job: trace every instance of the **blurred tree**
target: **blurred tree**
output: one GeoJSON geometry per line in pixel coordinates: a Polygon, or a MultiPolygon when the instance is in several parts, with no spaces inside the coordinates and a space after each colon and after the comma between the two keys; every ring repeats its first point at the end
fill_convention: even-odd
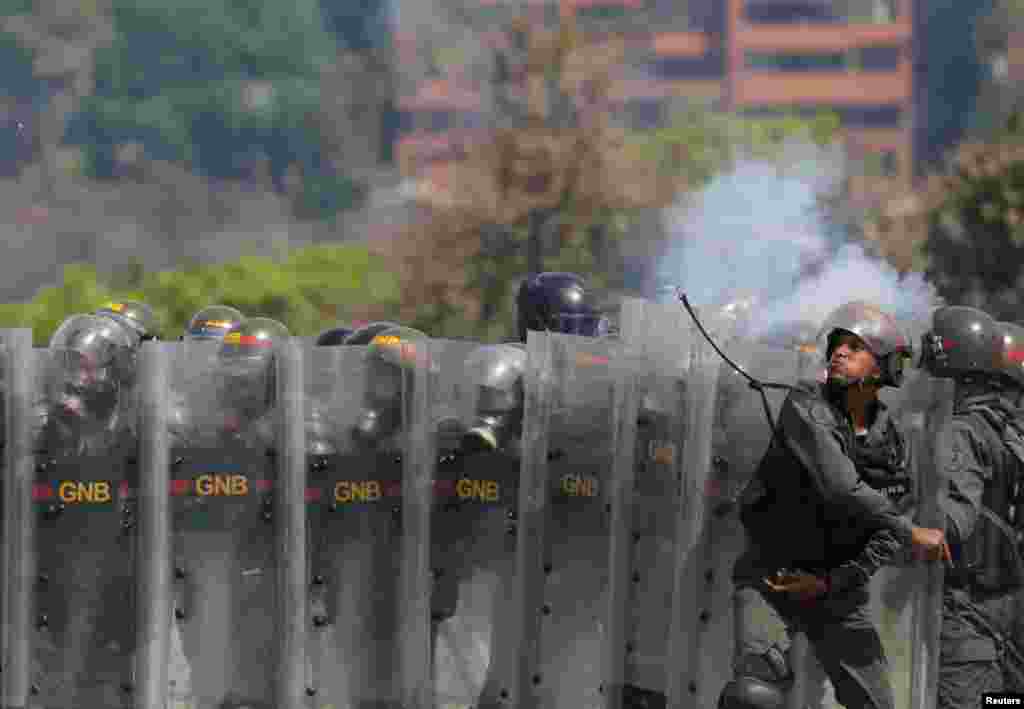
{"type": "Polygon", "coordinates": [[[121,147],[140,144],[149,158],[186,164],[198,174],[221,179],[254,178],[265,168],[275,191],[292,194],[296,216],[322,220],[354,205],[359,193],[354,182],[339,171],[334,160],[322,150],[321,70],[336,60],[336,45],[327,30],[318,0],[305,0],[284,4],[270,1],[190,0],[168,4],[149,0],[112,0],[114,40],[95,53],[95,89],[68,123],[66,141],[84,146],[86,173],[95,178],[116,178],[121,147]],[[297,183],[289,188],[288,175],[297,175],[297,183]]]}
{"type": "MultiPolygon", "coordinates": [[[[574,270],[586,276],[597,288],[622,289],[624,278],[619,246],[633,215],[669,205],[686,192],[700,189],[710,178],[740,156],[769,155],[791,138],[828,143],[839,125],[831,114],[808,121],[789,115],[776,118],[743,118],[696,108],[680,111],[651,130],[638,129],[628,118],[630,56],[625,38],[612,35],[585,36],[570,17],[553,30],[518,20],[511,25],[507,47],[498,51],[492,91],[496,101],[489,140],[466,141],[461,151],[465,157],[431,165],[420,175],[418,199],[425,210],[392,251],[405,265],[403,288],[406,317],[424,317],[419,303],[436,303],[435,315],[418,323],[431,332],[497,337],[511,330],[511,295],[517,281],[531,270],[574,270]]],[[[647,244],[631,233],[631,249],[656,254],[655,234],[647,244]]]]}
{"type": "Polygon", "coordinates": [[[923,208],[927,217],[927,237],[922,250],[928,264],[926,272],[944,298],[953,303],[970,305],[984,309],[998,318],[1015,321],[1024,319],[1024,139],[1021,122],[1012,118],[1008,130],[989,143],[966,142],[957,147],[945,170],[930,177],[923,195],[923,208]]]}
{"type": "Polygon", "coordinates": [[[71,314],[89,311],[113,299],[140,299],[150,304],[156,311],[163,338],[176,339],[196,310],[211,304],[228,304],[251,316],[260,315],[282,320],[295,335],[313,335],[340,320],[361,320],[391,317],[400,297],[397,276],[388,270],[384,261],[359,245],[319,246],[296,250],[279,259],[245,257],[235,262],[218,265],[199,265],[178,270],[153,273],[136,268],[126,269],[108,282],[100,281],[94,268],[83,264],[65,267],[63,281],[59,286],[42,289],[29,304],[0,304],[0,327],[32,327],[37,346],[45,346],[56,327],[71,314]]]}

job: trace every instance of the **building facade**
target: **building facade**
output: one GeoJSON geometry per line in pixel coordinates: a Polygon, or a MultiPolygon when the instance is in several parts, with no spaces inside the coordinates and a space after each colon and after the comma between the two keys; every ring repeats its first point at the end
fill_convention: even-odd
{"type": "MultiPolygon", "coordinates": [[[[628,58],[611,91],[612,108],[631,130],[646,130],[665,124],[674,111],[696,104],[753,116],[830,112],[840,117],[842,138],[855,169],[849,183],[849,195],[855,202],[867,204],[910,187],[914,173],[915,37],[912,0],[691,0],[682,7],[670,0],[560,0],[561,17],[573,16],[583,34],[617,36],[626,41],[628,58]]],[[[481,132],[491,109],[486,96],[489,77],[455,64],[433,68],[432,74],[408,87],[399,107],[403,119],[396,153],[402,174],[420,181],[444,181],[445,166],[460,159],[468,139],[481,132]]],[[[480,4],[480,17],[492,16],[499,26],[504,8],[493,0],[472,0],[480,4]]],[[[496,49],[507,45],[509,39],[496,31],[485,40],[496,49]]],[[[536,5],[534,18],[550,22],[550,6],[536,5]]]]}

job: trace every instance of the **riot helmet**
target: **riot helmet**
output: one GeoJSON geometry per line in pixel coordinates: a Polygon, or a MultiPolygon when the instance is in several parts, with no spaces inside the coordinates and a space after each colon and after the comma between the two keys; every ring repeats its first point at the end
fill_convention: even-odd
{"type": "Polygon", "coordinates": [[[367,346],[379,334],[387,330],[403,327],[396,323],[384,321],[367,324],[352,333],[344,340],[343,344],[353,346],[367,346]]]}
{"type": "Polygon", "coordinates": [[[909,340],[895,318],[874,305],[861,301],[855,301],[846,304],[834,311],[826,320],[820,331],[817,340],[825,343],[825,362],[829,362],[841,338],[846,335],[855,335],[877,360],[880,375],[876,383],[881,386],[899,387],[902,383],[905,368],[913,356],[909,340]]]}
{"type": "Polygon", "coordinates": [[[337,326],[323,331],[318,336],[315,342],[315,346],[338,346],[346,344],[346,339],[356,331],[344,326],[337,326]]]}
{"type": "Polygon", "coordinates": [[[582,277],[572,273],[548,272],[529,277],[521,283],[517,296],[517,332],[520,342],[526,343],[528,330],[545,331],[592,337],[608,335],[609,321],[601,315],[582,277]]]}
{"type": "Polygon", "coordinates": [[[1000,322],[996,324],[1002,329],[1003,345],[1001,364],[1003,372],[1016,388],[1024,388],[1024,327],[1012,322],[1000,322]]]}
{"type": "Polygon", "coordinates": [[[48,397],[57,417],[66,422],[107,422],[114,416],[121,401],[121,392],[132,384],[135,365],[135,343],[131,334],[119,322],[93,315],[77,315],[65,320],[51,338],[49,346],[53,370],[48,378],[48,397]]]}
{"type": "Polygon", "coordinates": [[[280,349],[290,338],[290,333],[285,325],[274,319],[259,317],[246,320],[225,334],[218,352],[217,371],[221,378],[221,404],[244,421],[251,421],[265,414],[274,405],[276,381],[275,373],[276,356],[280,349]]]}
{"type": "Polygon", "coordinates": [[[136,301],[120,301],[109,303],[103,307],[96,310],[95,315],[111,319],[128,328],[136,337],[139,343],[156,338],[156,320],[152,308],[147,304],[136,301]]]}
{"type": "Polygon", "coordinates": [[[464,369],[473,386],[472,401],[472,422],[468,431],[463,435],[461,449],[467,453],[515,448],[521,439],[524,398],[523,380],[527,354],[520,345],[503,344],[481,347],[473,351],[467,359],[464,369]]]}
{"type": "Polygon", "coordinates": [[[244,315],[237,309],[222,305],[213,305],[202,309],[192,316],[182,339],[187,342],[221,341],[226,334],[245,321],[244,315]]]}
{"type": "Polygon", "coordinates": [[[415,373],[422,367],[429,367],[426,335],[414,329],[401,326],[383,329],[369,341],[365,355],[366,369],[366,384],[361,414],[352,435],[357,444],[375,447],[401,431],[407,420],[408,408],[411,404],[415,373]]]}
{"type": "Polygon", "coordinates": [[[948,306],[937,309],[932,315],[932,328],[922,336],[922,348],[921,367],[933,376],[955,378],[979,374],[989,376],[1001,374],[1004,344],[1002,330],[993,318],[981,310],[964,306],[948,306]]]}

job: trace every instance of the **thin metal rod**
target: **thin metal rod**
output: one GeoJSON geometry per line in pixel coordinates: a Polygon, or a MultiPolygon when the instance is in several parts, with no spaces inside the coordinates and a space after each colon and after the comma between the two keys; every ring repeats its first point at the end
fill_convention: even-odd
{"type": "Polygon", "coordinates": [[[277,628],[280,640],[278,648],[275,705],[278,709],[302,709],[305,705],[305,674],[308,609],[307,581],[308,577],[306,510],[305,494],[307,473],[304,417],[303,357],[297,341],[289,341],[279,354],[277,369],[278,434],[277,449],[277,506],[275,512],[276,549],[279,573],[278,582],[280,597],[277,606],[277,628]]]}
{"type": "Polygon", "coordinates": [[[172,621],[171,532],[168,416],[169,412],[168,380],[169,376],[167,344],[148,342],[143,345],[139,362],[140,407],[138,473],[139,553],[136,578],[138,605],[136,682],[135,705],[138,709],[163,709],[167,705],[170,629],[172,621]]]}
{"type": "Polygon", "coordinates": [[[2,620],[2,663],[3,707],[18,709],[27,706],[31,680],[32,620],[34,614],[33,591],[36,574],[35,533],[32,492],[35,472],[32,435],[32,417],[36,395],[36,359],[39,355],[32,348],[32,332],[29,328],[0,332],[0,338],[6,351],[0,383],[5,385],[5,440],[3,487],[3,543],[2,566],[4,585],[2,620]]]}

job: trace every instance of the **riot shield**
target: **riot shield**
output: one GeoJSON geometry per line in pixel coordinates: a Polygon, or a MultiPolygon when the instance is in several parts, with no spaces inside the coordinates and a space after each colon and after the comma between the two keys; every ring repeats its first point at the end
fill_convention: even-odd
{"type": "Polygon", "coordinates": [[[168,685],[174,704],[194,707],[257,706],[296,706],[302,699],[305,677],[304,624],[294,616],[305,616],[305,527],[302,501],[305,486],[301,407],[301,362],[291,345],[285,345],[257,379],[243,381],[227,378],[212,355],[217,344],[178,346],[169,365],[172,394],[170,469],[174,621],[171,629],[168,685]],[[242,403],[240,391],[255,398],[242,403]]]}
{"type": "Polygon", "coordinates": [[[528,347],[522,465],[520,475],[515,585],[512,648],[518,649],[511,665],[507,695],[513,706],[591,706],[603,703],[611,693],[602,686],[602,670],[609,666],[606,620],[608,607],[611,516],[615,512],[609,490],[631,473],[636,417],[628,414],[619,417],[623,402],[623,379],[626,374],[624,347],[618,342],[530,332],[528,347]]]}
{"type": "Polygon", "coordinates": [[[433,581],[430,609],[436,706],[483,706],[500,698],[502,669],[507,663],[507,589],[512,583],[514,571],[514,511],[518,486],[522,377],[525,351],[512,346],[487,347],[468,342],[431,340],[430,430],[435,436],[434,502],[431,523],[431,573],[433,581]]]}
{"type": "Polygon", "coordinates": [[[137,458],[132,392],[124,389],[99,404],[87,391],[96,380],[88,369],[79,369],[72,352],[52,350],[40,352],[41,396],[35,403],[35,484],[33,492],[37,513],[36,566],[33,620],[35,624],[32,653],[32,701],[44,706],[129,706],[134,702],[133,657],[136,647],[134,564],[137,560],[136,519],[131,493],[136,486],[137,458]]]}
{"type": "MultiPolygon", "coordinates": [[[[316,434],[331,445],[314,452],[310,497],[318,499],[310,514],[310,550],[312,634],[308,645],[311,664],[310,691],[317,707],[429,706],[433,689],[430,674],[429,598],[431,581],[429,571],[431,492],[436,442],[431,434],[432,364],[435,360],[428,339],[382,334],[383,347],[394,346],[396,358],[376,356],[384,351],[371,347],[315,347],[308,350],[309,396],[322,424],[316,434]]],[[[308,430],[307,447],[313,441],[308,430]]]]}
{"type": "Polygon", "coordinates": [[[32,349],[32,330],[8,330],[0,333],[2,348],[0,375],[0,395],[3,399],[3,485],[0,495],[3,523],[2,582],[0,586],[2,638],[2,669],[0,684],[4,706],[27,706],[33,677],[33,643],[36,573],[35,569],[36,513],[33,497],[35,469],[33,441],[33,419],[39,390],[40,352],[32,349]]]}
{"type": "MultiPolygon", "coordinates": [[[[874,581],[872,591],[874,608],[891,668],[897,709],[933,709],[937,704],[939,633],[941,627],[944,566],[940,562],[907,562],[882,570],[874,581]]],[[[921,526],[944,529],[943,502],[949,483],[940,473],[948,467],[955,386],[952,380],[934,378],[921,370],[910,370],[896,410],[910,450],[910,476],[915,492],[914,522],[921,526]]]]}
{"type": "MultiPolygon", "coordinates": [[[[637,482],[639,492],[659,475],[670,475],[675,489],[671,504],[655,495],[636,495],[635,553],[658,554],[645,564],[640,557],[637,569],[656,569],[645,574],[634,571],[633,582],[664,600],[671,613],[668,624],[648,612],[653,606],[638,595],[635,627],[649,630],[637,633],[632,645],[651,644],[646,638],[657,638],[651,653],[657,658],[661,677],[644,678],[638,664],[628,665],[635,677],[626,698],[650,696],[653,683],[659,705],[678,706],[713,706],[729,663],[729,615],[722,584],[728,580],[729,543],[736,535],[725,516],[729,494],[736,487],[728,477],[743,465],[726,465],[719,376],[721,363],[680,305],[658,305],[632,299],[623,305],[623,333],[630,345],[641,350],[653,367],[641,389],[641,438],[648,439],[638,451],[638,470],[651,479],[637,482]],[[642,524],[654,518],[667,520],[653,536],[642,524]],[[655,515],[660,505],[671,512],[655,515]]],[[[712,318],[703,324],[724,343],[730,338],[729,322],[712,318]]],[[[757,441],[737,440],[727,456],[734,459],[757,441]]],[[[726,402],[737,409],[739,402],[726,402]]]]}

